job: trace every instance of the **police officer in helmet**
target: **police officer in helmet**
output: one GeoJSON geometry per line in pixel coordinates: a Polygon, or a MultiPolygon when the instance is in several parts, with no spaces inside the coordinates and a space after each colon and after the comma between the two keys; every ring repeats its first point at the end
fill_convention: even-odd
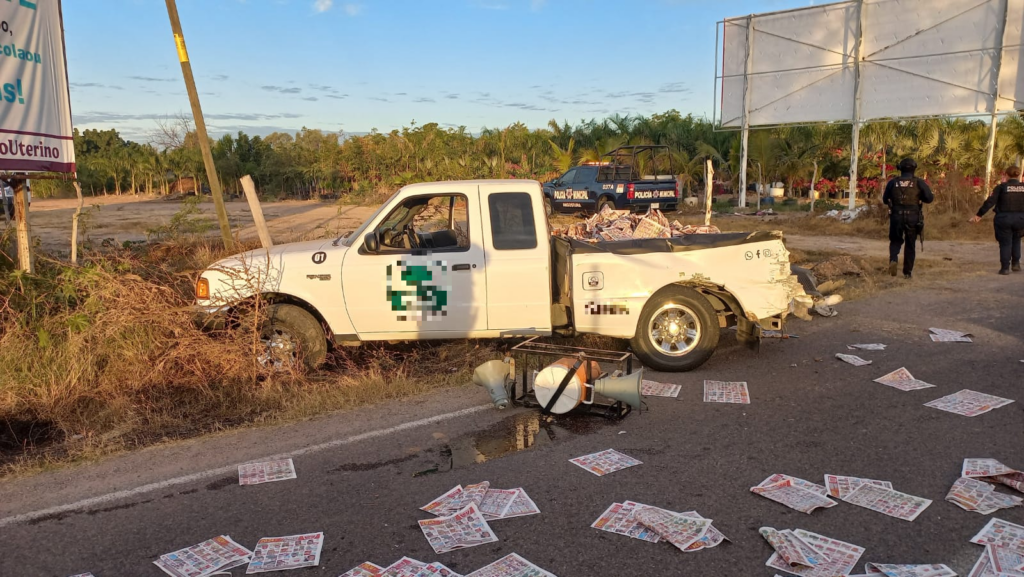
{"type": "Polygon", "coordinates": [[[916,242],[924,227],[922,205],[934,202],[934,195],[928,184],[922,179],[916,177],[917,162],[910,158],[906,158],[899,163],[901,175],[890,180],[886,187],[882,201],[890,210],[890,257],[889,272],[892,277],[897,275],[899,254],[905,243],[905,250],[903,271],[904,278],[911,279],[916,257],[916,242]]]}
{"type": "Polygon", "coordinates": [[[1000,260],[1001,264],[1000,275],[1009,275],[1011,270],[1017,272],[1021,271],[1021,240],[1024,235],[1024,184],[1019,179],[1021,171],[1017,166],[1011,166],[1004,171],[1009,180],[997,186],[974,217],[970,219],[970,223],[978,223],[986,213],[994,207],[996,214],[994,221],[995,235],[1000,247],[1000,260]]]}

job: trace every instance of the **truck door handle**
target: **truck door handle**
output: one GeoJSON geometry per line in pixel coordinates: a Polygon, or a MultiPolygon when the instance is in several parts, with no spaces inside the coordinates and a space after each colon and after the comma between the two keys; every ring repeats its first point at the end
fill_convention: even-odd
{"type": "MultiPolygon", "coordinates": [[[[454,271],[467,271],[471,269],[471,265],[469,264],[457,264],[452,267],[453,272],[454,271]]],[[[475,265],[472,267],[475,268],[475,265]]]]}

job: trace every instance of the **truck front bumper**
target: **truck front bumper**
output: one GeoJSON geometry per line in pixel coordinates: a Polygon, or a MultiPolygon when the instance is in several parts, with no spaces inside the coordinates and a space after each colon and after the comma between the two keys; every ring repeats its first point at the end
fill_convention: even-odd
{"type": "Polygon", "coordinates": [[[191,308],[193,324],[199,328],[206,330],[220,330],[226,328],[228,323],[228,314],[231,308],[227,305],[216,306],[194,305],[191,308]]]}

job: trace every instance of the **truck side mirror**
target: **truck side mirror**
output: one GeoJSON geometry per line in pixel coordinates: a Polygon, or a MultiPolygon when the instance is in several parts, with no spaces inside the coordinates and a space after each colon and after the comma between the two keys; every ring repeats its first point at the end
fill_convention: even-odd
{"type": "Polygon", "coordinates": [[[379,242],[376,232],[369,232],[364,237],[364,247],[368,253],[375,253],[379,252],[380,248],[379,242]]]}

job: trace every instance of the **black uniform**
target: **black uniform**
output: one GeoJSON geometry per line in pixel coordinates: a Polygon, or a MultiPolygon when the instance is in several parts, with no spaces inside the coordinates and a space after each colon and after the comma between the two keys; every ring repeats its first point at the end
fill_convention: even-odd
{"type": "Polygon", "coordinates": [[[906,243],[903,272],[906,276],[912,273],[916,257],[916,242],[924,227],[922,204],[934,202],[934,195],[928,184],[922,179],[915,177],[913,173],[904,172],[901,176],[888,181],[883,197],[883,203],[890,207],[890,262],[897,262],[902,246],[906,243]]]}
{"type": "Polygon", "coordinates": [[[1000,246],[1000,260],[1002,269],[1009,269],[1011,262],[1019,266],[1021,259],[1021,239],[1024,234],[1024,184],[1018,179],[1011,179],[1006,182],[997,186],[978,212],[976,216],[981,217],[994,207],[996,213],[994,226],[996,238],[1000,246]]]}

